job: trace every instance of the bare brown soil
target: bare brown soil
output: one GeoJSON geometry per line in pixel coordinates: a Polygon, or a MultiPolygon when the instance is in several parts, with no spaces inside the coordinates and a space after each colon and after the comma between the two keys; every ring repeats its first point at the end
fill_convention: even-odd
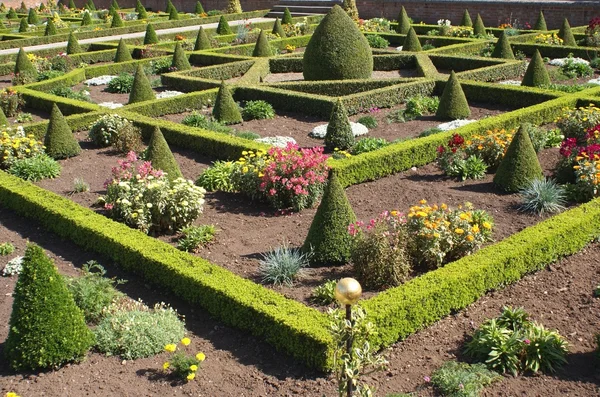
{"type": "Polygon", "coordinates": [[[21,124],[31,123],[49,120],[50,115],[47,111],[37,109],[29,108],[25,107],[18,112],[17,115],[11,117],[7,117],[7,119],[11,125],[18,126],[19,124],[16,120],[18,115],[24,113],[28,113],[32,115],[32,120],[21,124]]]}

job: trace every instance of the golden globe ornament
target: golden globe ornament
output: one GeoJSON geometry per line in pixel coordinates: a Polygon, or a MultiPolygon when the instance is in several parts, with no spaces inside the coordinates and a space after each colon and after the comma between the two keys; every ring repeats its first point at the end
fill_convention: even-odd
{"type": "Polygon", "coordinates": [[[335,298],[340,304],[345,305],[351,305],[356,303],[360,299],[362,292],[362,288],[359,282],[352,278],[343,278],[336,284],[335,293],[335,298]]]}

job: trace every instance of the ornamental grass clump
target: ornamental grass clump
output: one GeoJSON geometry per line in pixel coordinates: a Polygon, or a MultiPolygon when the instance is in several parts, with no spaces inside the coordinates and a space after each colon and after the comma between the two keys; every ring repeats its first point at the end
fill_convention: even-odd
{"type": "Polygon", "coordinates": [[[55,159],[63,159],[76,156],[80,154],[81,150],[80,146],[77,140],[74,136],[70,128],[58,106],[54,102],[52,109],[48,125],[45,136],[44,144],[46,148],[46,153],[51,157],[55,159]]]}
{"type": "Polygon", "coordinates": [[[462,397],[478,397],[485,387],[496,381],[500,381],[504,378],[495,372],[489,370],[484,364],[471,364],[453,361],[447,361],[439,368],[433,372],[430,381],[443,396],[462,397]]]}
{"type": "Polygon", "coordinates": [[[436,118],[443,120],[450,120],[465,119],[469,117],[471,113],[467,100],[460,83],[453,70],[448,80],[444,87],[444,88],[436,114],[436,118]]]}
{"type": "Polygon", "coordinates": [[[243,121],[238,104],[234,100],[230,90],[223,80],[217,94],[217,95],[212,113],[215,119],[225,124],[237,124],[243,121]]]}
{"type": "Polygon", "coordinates": [[[170,359],[163,364],[162,369],[167,373],[172,374],[180,380],[185,382],[194,380],[197,372],[200,369],[201,363],[207,358],[203,352],[197,352],[196,354],[188,353],[189,348],[188,347],[191,343],[190,339],[186,337],[183,337],[180,342],[182,346],[178,349],[176,343],[171,343],[164,346],[165,351],[172,354],[170,359]]]}
{"type": "Polygon", "coordinates": [[[155,127],[151,136],[146,155],[146,159],[151,162],[152,166],[155,170],[160,170],[167,174],[170,179],[182,178],[183,176],[178,164],[173,155],[159,127],[155,127]]]}
{"type": "Polygon", "coordinates": [[[171,67],[178,71],[188,70],[192,68],[190,64],[183,48],[180,42],[177,42],[174,51],[172,59],[171,67]]]}
{"type": "Polygon", "coordinates": [[[565,209],[566,199],[566,194],[564,188],[552,180],[545,178],[539,178],[531,181],[529,185],[519,191],[521,201],[520,210],[525,212],[532,213],[542,216],[548,214],[553,214],[558,213],[565,209]]]}
{"type": "Polygon", "coordinates": [[[324,140],[325,147],[330,151],[332,151],[337,148],[339,150],[348,150],[354,145],[355,141],[354,136],[348,115],[342,101],[339,97],[333,108],[331,113],[329,122],[327,126],[327,131],[324,140]]]}
{"type": "Polygon", "coordinates": [[[303,269],[309,266],[310,253],[304,253],[299,249],[291,247],[285,242],[282,245],[265,253],[259,263],[258,271],[261,276],[264,283],[271,284],[292,286],[295,280],[301,277],[303,273],[303,269]]]}

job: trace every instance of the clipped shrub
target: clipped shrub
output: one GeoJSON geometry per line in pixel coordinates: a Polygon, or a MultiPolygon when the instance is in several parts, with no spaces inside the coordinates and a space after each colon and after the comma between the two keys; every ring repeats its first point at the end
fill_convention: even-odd
{"type": "Polygon", "coordinates": [[[477,17],[475,22],[473,26],[473,34],[476,35],[486,35],[486,29],[480,14],[477,14],[477,17]]]}
{"type": "Polygon", "coordinates": [[[232,95],[229,89],[226,85],[223,80],[217,94],[214,107],[212,113],[216,120],[225,124],[234,124],[241,123],[243,120],[239,108],[232,95]]]}
{"type": "Polygon", "coordinates": [[[551,83],[549,75],[542,58],[538,49],[536,49],[534,53],[527,69],[521,83],[522,86],[526,86],[537,87],[549,85],[551,83]]]}
{"type": "Polygon", "coordinates": [[[303,253],[311,253],[311,263],[318,265],[344,265],[350,257],[351,251],[352,237],[348,232],[348,226],[356,222],[356,217],[346,196],[345,192],[334,171],[330,171],[327,185],[324,191],[323,197],[311,224],[309,231],[302,248],[303,253]]]}
{"type": "Polygon", "coordinates": [[[286,35],[281,23],[281,22],[278,17],[277,17],[275,22],[271,33],[275,35],[277,35],[282,38],[286,38],[286,35]]]}
{"type": "Polygon", "coordinates": [[[159,41],[156,33],[152,24],[148,22],[145,34],[143,43],[144,45],[157,44],[159,41]]]}
{"type": "Polygon", "coordinates": [[[19,29],[18,32],[21,33],[25,33],[28,31],[29,27],[29,25],[26,19],[24,17],[20,19],[19,29]]]}
{"type": "Polygon", "coordinates": [[[396,28],[396,32],[400,34],[407,34],[409,31],[411,27],[411,23],[407,13],[404,7],[403,5],[398,16],[396,28]]]}
{"type": "Polygon", "coordinates": [[[57,105],[54,102],[52,109],[50,118],[46,132],[44,143],[46,147],[46,153],[51,157],[55,159],[62,159],[77,156],[81,151],[80,147],[64,117],[57,105]]]}
{"type": "Polygon", "coordinates": [[[5,114],[1,106],[0,107],[0,126],[8,126],[10,125],[8,119],[7,119],[5,114]]]}
{"type": "Polygon", "coordinates": [[[219,35],[228,35],[233,34],[233,33],[227,21],[224,16],[221,16],[217,27],[216,32],[219,35]]]}
{"type": "Polygon", "coordinates": [[[90,12],[86,10],[83,13],[82,19],[81,26],[87,26],[92,25],[93,22],[92,19],[90,12]]]}
{"type": "Polygon", "coordinates": [[[460,23],[460,26],[471,27],[473,26],[473,23],[469,13],[467,9],[465,9],[460,23]]]}
{"type": "Polygon", "coordinates": [[[57,33],[57,29],[53,20],[53,18],[47,18],[47,21],[44,36],[49,36],[56,35],[57,33]]]}
{"type": "Polygon", "coordinates": [[[470,115],[470,109],[466,98],[459,81],[453,70],[444,88],[436,114],[436,118],[444,120],[445,119],[455,120],[458,119],[467,119],[470,115]]]}
{"type": "Polygon", "coordinates": [[[29,11],[27,19],[27,23],[29,24],[36,25],[40,23],[40,21],[36,11],[34,8],[30,8],[29,11]]]}
{"type": "Polygon", "coordinates": [[[129,50],[123,39],[121,38],[118,45],[115,56],[114,61],[116,63],[130,61],[133,59],[129,50]]]}
{"type": "Polygon", "coordinates": [[[21,76],[21,81],[25,83],[31,81],[35,81],[38,74],[37,70],[29,58],[27,54],[23,48],[20,48],[15,63],[14,74],[21,76]]]}
{"type": "Polygon", "coordinates": [[[119,13],[115,10],[112,15],[111,28],[116,28],[123,27],[124,25],[123,21],[119,13]]]}
{"type": "Polygon", "coordinates": [[[408,51],[417,52],[422,51],[422,48],[414,28],[411,27],[408,32],[402,48],[403,51],[408,51]]]}
{"type": "Polygon", "coordinates": [[[240,2],[240,0],[228,0],[228,3],[225,11],[226,11],[227,14],[235,14],[242,13],[242,8],[240,2]]]}
{"type": "Polygon", "coordinates": [[[194,13],[198,15],[205,14],[205,11],[200,1],[197,1],[195,6],[195,10],[194,13]]]}
{"type": "Polygon", "coordinates": [[[179,14],[177,10],[173,5],[170,9],[169,13],[169,17],[168,20],[179,20],[179,14]]]}
{"type": "Polygon", "coordinates": [[[309,265],[310,253],[304,253],[299,249],[289,247],[286,242],[283,245],[271,250],[263,255],[263,257],[259,262],[259,273],[262,277],[264,283],[279,285],[285,284],[289,286],[293,285],[295,280],[302,275],[303,269],[309,265]]]}
{"type": "Polygon", "coordinates": [[[331,151],[337,148],[339,150],[345,150],[349,149],[354,145],[355,141],[348,115],[346,110],[341,100],[339,97],[332,110],[325,137],[324,142],[326,148],[331,151]]]}
{"type": "Polygon", "coordinates": [[[291,13],[288,8],[287,6],[284,10],[284,11],[281,23],[284,24],[288,25],[293,24],[293,21],[291,13]]]}
{"type": "Polygon", "coordinates": [[[68,55],[82,53],[83,51],[76,37],[73,32],[70,32],[68,40],[67,47],[66,51],[68,55]]]}
{"type": "Polygon", "coordinates": [[[69,0],[68,7],[69,9],[73,10],[77,8],[75,3],[74,0],[69,0]]]}
{"type": "Polygon", "coordinates": [[[180,41],[178,41],[175,46],[175,48],[172,59],[171,67],[179,71],[188,70],[192,68],[190,64],[183,48],[180,41]]]}
{"type": "Polygon", "coordinates": [[[272,56],[272,51],[268,40],[264,30],[260,30],[260,32],[254,48],[252,56],[255,57],[268,57],[272,56]]]}
{"type": "Polygon", "coordinates": [[[93,343],[93,336],[86,325],[81,310],[77,307],[52,261],[38,245],[28,244],[22,265],[22,269],[13,294],[14,300],[9,325],[9,332],[4,347],[4,352],[9,365],[15,370],[32,370],[55,367],[65,363],[83,358],[93,343]]]}
{"type": "Polygon", "coordinates": [[[242,111],[242,115],[244,120],[252,120],[273,119],[275,116],[275,112],[271,104],[265,101],[261,100],[254,101],[247,101],[242,111]]]}
{"type": "Polygon", "coordinates": [[[317,304],[322,305],[329,305],[335,302],[335,290],[338,280],[330,280],[314,288],[313,292],[311,296],[311,301],[317,304]]]}
{"type": "Polygon", "coordinates": [[[151,162],[153,168],[157,170],[161,170],[166,173],[170,179],[175,179],[183,176],[175,159],[159,127],[155,127],[151,136],[147,152],[147,160],[151,162]]]}
{"type": "Polygon", "coordinates": [[[17,13],[16,12],[13,7],[10,7],[10,8],[7,14],[6,15],[6,19],[17,19],[18,17],[17,13]]]}
{"type": "Polygon", "coordinates": [[[115,9],[115,10],[119,10],[120,8],[119,4],[118,4],[117,0],[112,0],[111,5],[111,7],[115,9]]]}
{"type": "Polygon", "coordinates": [[[501,36],[497,42],[492,53],[492,57],[496,58],[511,59],[515,59],[514,54],[510,45],[509,38],[506,29],[504,29],[501,36]]]}
{"type": "Polygon", "coordinates": [[[171,10],[174,6],[171,0],[167,0],[165,9],[165,13],[170,13],[171,10]]]}
{"type": "Polygon", "coordinates": [[[529,135],[522,125],[517,132],[508,148],[504,157],[498,168],[493,180],[496,185],[505,191],[510,192],[516,192],[528,186],[534,180],[543,176],[541,167],[529,135]]]}
{"type": "Polygon", "coordinates": [[[373,68],[373,60],[371,50],[367,40],[349,16],[336,4],[328,13],[315,30],[306,48],[303,59],[303,74],[305,80],[336,80],[370,78],[373,68]]]}
{"type": "Polygon", "coordinates": [[[573,34],[571,30],[571,28],[567,18],[564,18],[563,23],[558,33],[558,37],[563,40],[563,45],[568,46],[577,46],[577,44],[573,34]]]}
{"type": "Polygon", "coordinates": [[[538,17],[533,27],[534,30],[547,31],[547,26],[543,12],[540,10],[538,17]]]}
{"type": "Polygon", "coordinates": [[[141,64],[138,64],[136,72],[134,78],[133,84],[131,92],[129,96],[128,104],[139,102],[151,100],[155,99],[155,95],[153,91],[150,83],[145,73],[141,64]]]}
{"type": "Polygon", "coordinates": [[[7,172],[22,179],[34,182],[45,179],[52,179],[58,177],[61,171],[61,165],[48,155],[41,154],[31,157],[24,158],[14,161],[7,172]]]}
{"type": "Polygon", "coordinates": [[[211,44],[210,40],[207,35],[203,27],[201,26],[198,32],[194,47],[194,51],[209,49],[212,47],[211,44]]]}
{"type": "Polygon", "coordinates": [[[141,2],[140,0],[136,0],[136,5],[135,10],[138,14],[138,20],[148,19],[148,15],[145,7],[141,2]]]}
{"type": "Polygon", "coordinates": [[[355,0],[343,0],[342,8],[344,9],[344,10],[348,15],[350,17],[354,20],[358,20],[359,18],[359,13],[356,4],[355,0]]]}

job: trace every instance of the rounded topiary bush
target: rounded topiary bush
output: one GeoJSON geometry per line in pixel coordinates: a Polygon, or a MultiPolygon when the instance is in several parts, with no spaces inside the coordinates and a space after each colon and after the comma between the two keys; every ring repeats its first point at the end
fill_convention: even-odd
{"type": "Polygon", "coordinates": [[[261,30],[254,48],[252,56],[255,57],[268,57],[272,56],[272,53],[270,45],[265,33],[264,30],[261,30]]]}
{"type": "Polygon", "coordinates": [[[407,13],[403,5],[398,16],[396,28],[396,32],[400,34],[407,34],[411,27],[411,23],[407,13]]]}
{"type": "Polygon", "coordinates": [[[339,98],[333,108],[327,128],[327,130],[324,141],[325,146],[328,150],[332,151],[336,149],[343,150],[349,149],[354,145],[355,141],[351,126],[346,109],[339,98]]]}
{"type": "Polygon", "coordinates": [[[130,52],[127,46],[122,38],[121,38],[118,45],[114,60],[115,63],[130,61],[132,60],[132,57],[130,52]]]}
{"type": "Polygon", "coordinates": [[[521,85],[526,86],[536,87],[548,85],[551,83],[549,75],[542,58],[540,52],[536,49],[530,63],[522,80],[521,85]]]}
{"type": "Polygon", "coordinates": [[[335,5],[317,27],[306,48],[303,59],[303,74],[305,80],[330,80],[361,79],[370,78],[373,68],[373,57],[367,40],[352,20],[341,7],[335,5]]]}
{"type": "Polygon", "coordinates": [[[150,140],[147,152],[147,159],[151,162],[154,169],[161,170],[167,173],[169,179],[175,179],[183,176],[178,165],[159,127],[155,127],[150,140]]]}
{"type": "Polygon", "coordinates": [[[227,21],[224,16],[221,16],[217,27],[216,32],[219,35],[229,35],[233,33],[227,21]]]}
{"type": "Polygon", "coordinates": [[[153,25],[149,23],[147,26],[144,38],[144,42],[143,43],[144,45],[157,44],[159,41],[153,25]]]}
{"type": "Polygon", "coordinates": [[[150,83],[145,73],[141,64],[138,64],[134,78],[132,89],[130,93],[128,103],[133,103],[156,99],[153,91],[150,83]]]}
{"type": "Polygon", "coordinates": [[[67,45],[67,55],[82,53],[83,51],[76,37],[73,32],[70,32],[67,45]]]}
{"type": "Polygon", "coordinates": [[[172,62],[171,66],[179,71],[191,69],[191,66],[180,42],[177,42],[175,48],[174,53],[172,58],[172,62]]]}
{"type": "Polygon", "coordinates": [[[9,326],[9,333],[4,346],[4,352],[9,365],[16,370],[32,370],[56,367],[67,362],[82,359],[95,341],[93,335],[87,327],[82,312],[76,305],[65,284],[63,277],[59,274],[54,265],[39,246],[30,243],[26,250],[22,264],[22,270],[13,293],[14,301],[9,326]]]}
{"type": "Polygon", "coordinates": [[[211,42],[202,26],[199,30],[197,36],[195,43],[194,50],[195,51],[209,49],[211,48],[211,42]]]}
{"type": "Polygon", "coordinates": [[[443,120],[448,120],[465,119],[470,116],[470,109],[465,95],[458,79],[453,70],[444,88],[444,89],[436,114],[436,118],[443,120]]]}
{"type": "Polygon", "coordinates": [[[571,30],[571,28],[567,18],[564,18],[563,23],[558,33],[558,37],[562,39],[563,41],[563,45],[568,46],[577,46],[577,44],[573,34],[571,30]]]}
{"type": "Polygon", "coordinates": [[[417,52],[422,51],[422,48],[420,42],[414,29],[414,28],[411,27],[408,32],[407,36],[403,44],[402,50],[405,51],[417,52]]]}
{"type": "Polygon", "coordinates": [[[460,26],[471,27],[473,26],[473,23],[469,13],[467,9],[465,9],[460,24],[460,26]]]}
{"type": "Polygon", "coordinates": [[[215,105],[212,113],[216,120],[226,124],[236,124],[242,122],[242,117],[239,108],[226,84],[222,82],[215,100],[215,105]]]}
{"type": "Polygon", "coordinates": [[[79,145],[58,106],[54,102],[52,109],[50,118],[45,137],[44,143],[46,153],[51,157],[55,159],[62,159],[77,156],[81,151],[80,145],[79,145]]]}
{"type": "Polygon", "coordinates": [[[507,34],[506,30],[503,30],[502,34],[497,43],[492,53],[492,57],[496,58],[511,59],[515,59],[514,54],[510,45],[509,38],[508,34],[507,34]]]}
{"type": "Polygon", "coordinates": [[[548,31],[547,26],[544,15],[542,11],[541,10],[539,14],[533,29],[535,30],[548,31]]]}

